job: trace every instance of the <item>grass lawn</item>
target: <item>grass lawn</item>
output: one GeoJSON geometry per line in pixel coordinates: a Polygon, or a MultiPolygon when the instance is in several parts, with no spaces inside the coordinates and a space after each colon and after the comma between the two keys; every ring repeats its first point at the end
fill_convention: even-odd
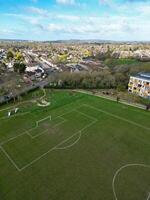
{"type": "MultiPolygon", "coordinates": [[[[0,199],[5,200],[145,200],[149,198],[150,186],[150,113],[143,110],[89,95],[74,92],[64,91],[53,91],[46,89],[46,100],[51,102],[50,106],[46,107],[39,107],[36,102],[37,92],[36,95],[29,94],[19,103],[12,103],[7,105],[1,106],[0,111],[0,194],[0,199]],[[6,113],[14,107],[18,107],[19,111],[17,114],[8,118],[6,113]]],[[[44,94],[40,91],[39,96],[44,94]]]]}
{"type": "Polygon", "coordinates": [[[104,63],[110,67],[113,67],[121,65],[129,65],[136,64],[140,64],[141,62],[135,59],[131,59],[127,58],[129,59],[125,58],[116,59],[114,58],[109,58],[105,60],[104,63]]]}

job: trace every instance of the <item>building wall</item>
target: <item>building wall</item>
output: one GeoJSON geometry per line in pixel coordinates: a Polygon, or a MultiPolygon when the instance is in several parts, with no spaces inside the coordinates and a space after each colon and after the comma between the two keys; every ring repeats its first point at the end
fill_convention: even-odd
{"type": "Polygon", "coordinates": [[[128,86],[128,91],[132,93],[136,94],[145,98],[150,98],[150,80],[146,80],[141,78],[134,77],[130,77],[130,80],[128,86]]]}

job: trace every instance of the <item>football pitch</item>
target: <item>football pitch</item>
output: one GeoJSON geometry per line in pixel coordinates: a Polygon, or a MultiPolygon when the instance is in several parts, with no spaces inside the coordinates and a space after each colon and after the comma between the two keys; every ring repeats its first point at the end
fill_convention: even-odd
{"type": "Polygon", "coordinates": [[[76,92],[59,90],[53,90],[45,89],[44,95],[42,91],[34,92],[25,97],[21,102],[11,103],[0,107],[0,200],[150,200],[150,113],[140,109],[90,95],[76,92]],[[45,98],[50,104],[44,107],[40,107],[38,103],[41,98],[45,98]],[[8,118],[8,112],[15,108],[19,108],[18,112],[8,118]],[[34,93],[38,94],[35,99],[34,93]]]}

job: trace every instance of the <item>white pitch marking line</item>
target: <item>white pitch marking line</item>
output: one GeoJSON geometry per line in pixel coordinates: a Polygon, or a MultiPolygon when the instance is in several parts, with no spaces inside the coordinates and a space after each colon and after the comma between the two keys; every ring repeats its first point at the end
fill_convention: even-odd
{"type": "Polygon", "coordinates": [[[31,112],[25,112],[23,113],[17,114],[7,117],[9,116],[3,117],[1,117],[0,120],[4,120],[9,119],[20,116],[23,116],[29,114],[31,112]]]}
{"type": "MultiPolygon", "coordinates": [[[[33,139],[36,138],[46,133],[47,131],[48,133],[48,129],[47,129],[40,133],[35,136],[32,136],[31,132],[30,134],[30,131],[39,127],[39,125],[25,132],[33,139]]],[[[62,124],[67,121],[67,120],[62,117],[59,118],[63,119],[63,121],[56,124],[54,127],[56,127],[62,124]]]]}
{"type": "MultiPolygon", "coordinates": [[[[18,171],[21,171],[28,167],[40,159],[46,155],[50,152],[56,149],[57,147],[66,142],[74,136],[78,134],[78,133],[83,131],[94,124],[95,123],[97,122],[97,118],[96,120],[90,123],[79,131],[66,139],[61,142],[52,148],[47,152],[37,158],[28,164],[24,166],[24,167],[20,169],[21,168],[18,168],[14,161],[13,161],[7,153],[7,152],[4,154],[9,156],[7,156],[11,162],[15,164],[15,168],[16,166],[18,169],[18,171]]],[[[1,143],[4,144],[25,134],[29,135],[27,130],[26,132],[25,130],[25,132],[19,135],[12,138],[11,138],[5,142],[1,143]]],[[[61,117],[74,111],[76,111],[74,108],[73,110],[63,114],[63,115],[58,116],[55,118],[60,117],[61,117]]],[[[2,147],[1,145],[1,147],[2,151],[5,152],[5,151],[2,147]]],[[[82,107],[81,105],[80,107],[82,107]]],[[[83,112],[82,114],[84,114],[83,112]]]]}
{"type": "MultiPolygon", "coordinates": [[[[29,131],[30,131],[38,127],[39,126],[36,126],[32,128],[27,130],[28,131],[24,131],[24,132],[20,134],[10,138],[7,140],[0,143],[0,145],[2,145],[8,143],[8,142],[17,138],[21,136],[26,134],[31,136],[29,133],[29,131]]],[[[62,116],[63,116],[73,111],[74,111],[74,109],[70,111],[66,113],[65,113],[62,115],[55,117],[58,118],[59,118],[59,117],[65,120],[62,116]]],[[[37,120],[35,123],[35,125],[37,121],[38,122],[37,120]]],[[[44,119],[44,118],[43,117],[43,119],[44,119]]],[[[55,118],[54,117],[54,119],[55,119],[55,118]]]]}
{"type": "MultiPolygon", "coordinates": [[[[44,133],[48,131],[48,129],[39,134],[35,135],[37,136],[32,136],[30,133],[31,131],[39,127],[39,124],[37,123],[44,121],[46,119],[50,119],[51,122],[51,116],[49,116],[47,117],[42,119],[38,121],[36,121],[36,126],[35,127],[30,129],[27,131],[26,130],[27,135],[28,135],[33,139],[44,134],[44,133]]],[[[58,117],[60,116],[56,117],[59,118],[63,120],[62,122],[58,123],[53,127],[55,127],[65,122],[66,121],[68,121],[62,117],[58,117]]]]}
{"type": "Polygon", "coordinates": [[[68,138],[62,141],[58,144],[52,148],[48,151],[43,154],[37,158],[35,159],[31,162],[26,165],[19,170],[21,171],[30,166],[34,163],[36,162],[49,153],[57,148],[57,146],[61,145],[62,144],[70,139],[75,135],[78,133],[76,133],[74,134],[68,138]]]}
{"type": "Polygon", "coordinates": [[[86,116],[86,117],[95,121],[98,121],[96,118],[92,117],[89,115],[84,113],[77,110],[75,111],[79,113],[82,115],[86,116]]]}
{"type": "Polygon", "coordinates": [[[79,131],[78,135],[79,133],[79,136],[75,142],[70,145],[63,147],[57,147],[54,149],[59,150],[64,150],[70,148],[76,144],[77,144],[80,139],[82,135],[81,131],[79,131]]]}
{"type": "Polygon", "coordinates": [[[16,164],[13,160],[8,154],[2,146],[0,146],[0,148],[5,155],[13,165],[18,171],[22,171],[21,170],[16,164]]]}
{"type": "Polygon", "coordinates": [[[49,153],[54,150],[57,150],[57,146],[58,147],[66,142],[76,135],[80,133],[78,132],[82,132],[83,131],[94,124],[95,123],[97,122],[95,121],[92,122],[86,126],[76,133],[75,133],[66,139],[62,141],[58,144],[45,153],[40,156],[32,161],[32,162],[29,163],[19,170],[21,171],[30,166],[34,163],[36,162],[49,153]]]}
{"type": "Polygon", "coordinates": [[[150,198],[150,191],[147,198],[147,200],[149,200],[150,198]]]}
{"type": "MultiPolygon", "coordinates": [[[[133,164],[127,164],[119,168],[116,172],[113,178],[112,185],[113,194],[115,199],[116,200],[118,200],[115,187],[115,182],[118,175],[122,170],[128,167],[140,166],[141,167],[150,168],[150,166],[148,165],[135,163],[133,164]]],[[[150,197],[149,195],[148,200],[150,197]]]]}
{"type": "Polygon", "coordinates": [[[54,127],[54,128],[63,124],[66,122],[67,122],[67,120],[62,118],[64,120],[61,122],[57,123],[54,127]]]}
{"type": "Polygon", "coordinates": [[[127,122],[136,126],[142,128],[146,130],[149,130],[150,132],[150,128],[145,126],[143,126],[133,121],[125,119],[126,118],[123,118],[111,113],[98,108],[85,104],[84,105],[84,106],[94,109],[100,112],[102,112],[108,115],[117,119],[119,119],[123,121],[127,122]]]}
{"type": "Polygon", "coordinates": [[[9,142],[10,141],[22,136],[28,133],[26,132],[28,131],[24,131],[24,132],[20,134],[10,138],[9,139],[4,141],[0,143],[0,145],[3,145],[9,142]]]}
{"type": "MultiPolygon", "coordinates": [[[[26,134],[29,135],[28,131],[30,131],[38,127],[36,126],[32,128],[27,130],[22,133],[17,135],[17,136],[12,137],[7,140],[0,143],[0,145],[2,145],[12,140],[16,139],[16,138],[26,134]]],[[[61,116],[63,116],[72,112],[76,110],[74,109],[70,111],[58,116],[54,117],[54,119],[56,119],[60,117],[60,118],[64,118],[61,116]]],[[[35,125],[36,123],[38,121],[35,121],[35,125]]],[[[66,119],[65,118],[65,120],[66,120],[66,119]]]]}
{"type": "Polygon", "coordinates": [[[51,115],[48,116],[37,121],[36,120],[36,125],[38,128],[39,124],[40,123],[48,119],[49,119],[50,122],[51,120],[51,115]]]}
{"type": "MultiPolygon", "coordinates": [[[[107,96],[98,95],[100,94],[92,94],[92,93],[81,90],[73,90],[79,93],[87,94],[87,95],[99,97],[100,98],[104,101],[104,100],[108,100],[116,102],[116,99],[105,97],[107,96]]],[[[119,103],[129,106],[133,108],[137,108],[142,110],[142,111],[146,109],[144,107],[140,107],[140,106],[132,104],[133,103],[128,103],[122,100],[122,101],[119,102],[119,103]]],[[[150,116],[148,113],[142,112],[142,113],[143,114],[149,116],[150,116]]],[[[133,111],[138,112],[140,112],[141,113],[141,112],[137,110],[133,109],[133,111]]]]}
{"type": "Polygon", "coordinates": [[[47,130],[45,130],[40,133],[34,136],[31,135],[28,131],[26,132],[28,136],[32,137],[30,138],[32,139],[36,138],[46,133],[47,132],[49,131],[47,130]]]}
{"type": "MultiPolygon", "coordinates": [[[[97,119],[90,116],[77,110],[74,110],[77,112],[87,117],[88,118],[93,120],[93,122],[89,123],[89,124],[79,131],[78,130],[77,135],[79,132],[80,135],[78,139],[72,144],[66,147],[60,148],[59,147],[55,149],[61,150],[66,149],[75,145],[80,139],[82,135],[82,132],[86,129],[91,126],[98,121],[97,119]]],[[[59,144],[58,146],[60,146],[59,144]]]]}
{"type": "MultiPolygon", "coordinates": [[[[70,139],[79,133],[79,131],[76,133],[75,133],[66,139],[62,141],[58,144],[45,153],[40,156],[28,164],[26,165],[22,168],[21,167],[21,171],[30,166],[34,163],[39,160],[46,155],[52,151],[57,149],[57,147],[68,141],[70,139]]],[[[91,126],[95,123],[95,121],[91,123],[80,130],[80,132],[81,132],[87,128],[91,126]]]]}
{"type": "MultiPolygon", "coordinates": [[[[76,142],[72,144],[71,145],[66,147],[67,148],[71,147],[77,143],[80,139],[82,135],[82,132],[89,127],[90,127],[98,121],[99,120],[96,120],[90,123],[79,131],[74,135],[72,136],[74,136],[80,133],[80,137],[76,140],[78,141],[74,141],[76,142]]],[[[57,149],[61,149],[59,150],[64,149],[65,149],[65,147],[63,148],[58,148],[60,147],[56,148],[57,149]]],[[[65,140],[62,144],[66,142],[65,140]]],[[[60,146],[60,145],[61,144],[57,145],[60,146]]],[[[80,111],[80,113],[81,113],[81,112],[80,111]]],[[[70,139],[70,138],[69,137],[69,139],[70,139]]],[[[68,142],[68,139],[67,140],[68,142]]]]}

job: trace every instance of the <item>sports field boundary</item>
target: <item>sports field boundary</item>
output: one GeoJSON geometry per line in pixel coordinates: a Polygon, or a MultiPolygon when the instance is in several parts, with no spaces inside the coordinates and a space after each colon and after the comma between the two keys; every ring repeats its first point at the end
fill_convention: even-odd
{"type": "Polygon", "coordinates": [[[83,105],[92,109],[94,109],[105,114],[115,118],[126,122],[132,124],[136,126],[144,129],[150,131],[150,127],[147,127],[139,124],[133,121],[127,119],[114,114],[99,108],[86,104],[83,104],[83,105]]]}
{"type": "Polygon", "coordinates": [[[26,115],[30,113],[31,112],[24,112],[16,114],[15,114],[11,116],[7,117],[9,116],[3,117],[1,117],[0,120],[4,120],[8,119],[9,121],[9,119],[17,117],[26,115]]]}
{"type": "MultiPolygon", "coordinates": [[[[93,94],[92,92],[84,90],[80,90],[76,89],[73,91],[77,92],[89,95],[94,96],[105,99],[116,102],[116,99],[112,98],[113,97],[108,97],[103,95],[97,94],[93,94]]],[[[120,100],[119,103],[133,107],[138,108],[144,110],[145,110],[145,106],[141,104],[139,104],[129,103],[123,100],[120,100]]]]}

